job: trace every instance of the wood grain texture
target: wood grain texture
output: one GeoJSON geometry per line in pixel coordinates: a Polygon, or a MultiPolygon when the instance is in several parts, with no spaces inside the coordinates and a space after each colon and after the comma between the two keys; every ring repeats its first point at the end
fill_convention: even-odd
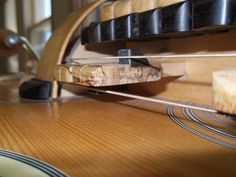
{"type": "Polygon", "coordinates": [[[161,79],[161,70],[160,66],[155,67],[150,67],[146,66],[142,67],[131,67],[130,65],[114,64],[108,64],[104,65],[88,65],[68,66],[70,67],[61,65],[56,67],[55,74],[55,79],[61,82],[72,83],[80,85],[99,87],[108,86],[125,85],[123,84],[141,83],[146,82],[157,81],[161,79]]]}
{"type": "Polygon", "coordinates": [[[158,2],[157,3],[159,7],[164,7],[177,3],[182,2],[187,0],[157,0],[158,2]]]}
{"type": "Polygon", "coordinates": [[[100,9],[100,21],[103,21],[101,22],[105,21],[110,20],[115,18],[115,14],[114,9],[115,11],[115,6],[118,1],[114,2],[108,2],[103,5],[100,9]]]}
{"type": "Polygon", "coordinates": [[[113,19],[119,17],[133,13],[139,13],[153,9],[160,7],[164,7],[175,3],[183,1],[184,0],[173,0],[169,1],[163,0],[120,0],[122,1],[109,2],[105,3],[100,9],[100,19],[101,21],[105,21],[113,19]]]}
{"type": "Polygon", "coordinates": [[[158,7],[159,6],[158,1],[159,0],[147,0],[149,1],[145,0],[131,0],[132,6],[132,12],[135,13],[139,13],[153,9],[158,7]]]}
{"type": "Polygon", "coordinates": [[[141,66],[143,67],[137,66],[136,67],[126,64],[105,64],[83,65],[70,65],[72,66],[64,65],[57,65],[55,69],[54,76],[55,80],[60,82],[69,83],[87,86],[101,87],[106,86],[114,86],[128,84],[140,83],[158,81],[162,78],[167,77],[181,77],[185,75],[185,63],[181,62],[169,63],[160,63],[156,62],[151,64],[151,66],[141,66]]]}
{"type": "MultiPolygon", "coordinates": [[[[100,96],[67,100],[57,102],[39,103],[30,104],[26,103],[16,104],[6,104],[0,103],[0,148],[11,150],[37,158],[55,166],[67,173],[72,177],[122,177],[142,177],[146,176],[151,177],[177,177],[181,176],[202,177],[234,177],[236,173],[235,167],[236,163],[235,155],[236,151],[214,144],[195,136],[176,126],[164,113],[167,109],[160,105],[146,103],[135,100],[125,100],[115,97],[100,95],[100,96]]],[[[5,90],[6,84],[5,88],[0,87],[1,93],[5,90]]]]}
{"type": "MultiPolygon", "coordinates": [[[[168,78],[157,83],[149,83],[136,85],[128,87],[133,91],[138,94],[157,95],[169,98],[179,99],[196,103],[208,105],[212,105],[212,74],[214,71],[221,70],[225,68],[234,67],[236,66],[236,58],[234,57],[229,58],[225,57],[216,58],[212,57],[203,59],[201,58],[179,58],[174,60],[179,61],[185,61],[186,74],[187,76],[185,80],[168,79],[168,78]]],[[[135,43],[127,43],[127,48],[136,48],[143,52],[144,54],[148,55],[152,54],[153,55],[158,54],[162,51],[165,51],[166,54],[197,54],[220,53],[235,53],[236,49],[235,45],[232,39],[236,38],[236,30],[224,33],[208,34],[192,37],[173,39],[159,40],[151,42],[135,43]]],[[[150,58],[149,61],[153,61],[150,58]]]]}
{"type": "Polygon", "coordinates": [[[121,0],[123,1],[118,1],[115,6],[115,10],[114,8],[115,12],[114,11],[115,16],[114,14],[115,18],[116,18],[127,15],[132,13],[132,5],[131,0],[121,0]]]}

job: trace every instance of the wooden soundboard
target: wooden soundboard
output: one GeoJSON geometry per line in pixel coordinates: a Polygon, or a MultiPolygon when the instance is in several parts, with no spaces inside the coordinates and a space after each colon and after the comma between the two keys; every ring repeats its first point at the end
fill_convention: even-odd
{"type": "MultiPolygon", "coordinates": [[[[141,177],[145,176],[152,177],[158,176],[162,177],[169,176],[174,177],[185,176],[200,177],[198,176],[233,177],[236,175],[236,171],[234,167],[236,163],[235,155],[236,151],[230,148],[215,144],[186,131],[178,126],[166,115],[167,107],[161,105],[148,103],[142,101],[123,99],[119,97],[104,95],[97,96],[93,95],[62,99],[54,102],[37,102],[33,103],[22,101],[17,97],[18,83],[11,82],[9,83],[0,83],[1,101],[7,101],[0,103],[0,120],[1,126],[0,137],[0,148],[9,150],[24,154],[44,161],[58,168],[72,177],[85,177],[89,176],[104,177],[141,177]]],[[[203,129],[182,116],[176,107],[174,111],[178,118],[189,126],[214,137],[219,139],[219,136],[203,129]]],[[[215,121],[204,117],[206,121],[213,123],[219,127],[223,128],[225,123],[231,124],[231,128],[227,127],[228,130],[235,128],[235,122],[228,119],[219,119],[221,125],[215,121]]],[[[230,141],[226,138],[221,136],[220,139],[230,141]]],[[[195,112],[200,116],[202,116],[202,112],[195,112]]]]}

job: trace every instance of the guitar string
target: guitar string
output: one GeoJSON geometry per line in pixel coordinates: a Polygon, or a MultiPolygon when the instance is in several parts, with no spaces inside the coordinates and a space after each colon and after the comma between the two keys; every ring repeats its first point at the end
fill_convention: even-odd
{"type": "Polygon", "coordinates": [[[113,95],[129,98],[134,99],[150,102],[157,103],[165,105],[172,105],[172,106],[188,108],[196,110],[204,111],[214,113],[218,113],[218,111],[214,109],[199,106],[195,106],[185,103],[180,103],[172,101],[168,101],[163,99],[157,98],[153,98],[142,96],[131,94],[120,92],[113,91],[109,90],[106,90],[94,88],[82,86],[78,86],[87,90],[94,91],[99,93],[103,93],[113,95]]]}
{"type": "MultiPolygon", "coordinates": [[[[186,105],[182,103],[178,103],[176,106],[176,103],[167,101],[162,102],[163,100],[154,99],[140,96],[128,94],[117,92],[105,90],[100,90],[91,88],[87,88],[87,89],[103,93],[111,94],[125,97],[137,99],[145,101],[153,102],[158,103],[165,104],[169,106],[168,110],[168,114],[170,118],[171,117],[173,121],[183,128],[201,137],[217,144],[223,145],[224,146],[229,147],[236,150],[236,145],[227,143],[227,142],[222,141],[213,137],[211,137],[189,127],[179,120],[178,119],[176,116],[172,116],[175,114],[169,111],[171,106],[173,110],[173,108],[174,106],[181,107],[183,112],[184,109],[196,110],[198,110],[205,112],[212,113],[217,113],[217,111],[209,109],[210,110],[200,107],[198,107],[196,108],[195,106],[191,107],[191,105],[186,105]],[[200,109],[198,109],[198,108],[202,108],[200,109]]],[[[215,133],[229,137],[235,140],[236,138],[233,134],[227,133],[222,131],[218,129],[214,129],[209,125],[208,124],[208,129],[214,130],[215,133]]],[[[190,113],[185,114],[184,112],[185,117],[187,117],[193,121],[198,123],[199,125],[204,126],[202,125],[206,126],[207,125],[198,122],[191,117],[190,113]]]]}
{"type": "Polygon", "coordinates": [[[231,126],[233,125],[227,122],[224,122],[224,121],[215,116],[210,113],[206,112],[203,113],[210,119],[218,123],[219,124],[223,125],[224,126],[231,126]]]}
{"type": "Polygon", "coordinates": [[[234,58],[236,57],[236,53],[212,53],[208,54],[172,54],[168,54],[152,55],[134,56],[108,56],[90,57],[72,58],[71,57],[70,61],[75,61],[90,60],[96,60],[113,59],[136,59],[141,60],[145,58],[152,59],[163,59],[163,60],[160,61],[167,61],[165,59],[171,58],[169,59],[182,58],[193,58],[191,59],[205,58],[209,59],[217,57],[217,58],[222,57],[234,58]]]}
{"type": "Polygon", "coordinates": [[[197,130],[190,127],[184,123],[179,119],[175,116],[173,108],[174,108],[173,106],[169,106],[167,110],[167,113],[172,121],[179,126],[184,129],[190,132],[191,133],[196,135],[213,143],[220,145],[236,150],[236,146],[232,144],[226,142],[215,138],[207,135],[197,130]]]}
{"type": "Polygon", "coordinates": [[[234,133],[225,131],[213,126],[209,124],[204,121],[194,113],[192,109],[188,109],[184,108],[183,107],[182,112],[187,118],[201,127],[214,133],[230,138],[236,140],[236,135],[234,133]]]}

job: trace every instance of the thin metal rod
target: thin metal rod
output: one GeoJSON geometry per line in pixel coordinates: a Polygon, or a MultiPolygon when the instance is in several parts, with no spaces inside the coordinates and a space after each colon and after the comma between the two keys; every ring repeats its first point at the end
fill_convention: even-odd
{"type": "Polygon", "coordinates": [[[31,58],[38,62],[39,61],[39,57],[35,50],[34,50],[32,46],[29,42],[25,37],[19,36],[20,42],[25,50],[27,51],[30,56],[31,57],[33,57],[31,58]]]}
{"type": "Polygon", "coordinates": [[[111,59],[141,59],[146,58],[150,59],[155,58],[153,59],[158,58],[162,59],[167,58],[201,58],[218,57],[236,57],[236,53],[212,53],[210,54],[181,54],[173,55],[175,54],[166,55],[162,54],[158,55],[153,55],[135,56],[111,56],[93,57],[85,57],[73,59],[74,58],[70,59],[73,61],[86,60],[94,60],[111,59]]]}
{"type": "Polygon", "coordinates": [[[98,61],[92,61],[92,62],[88,60],[87,61],[85,60],[81,61],[72,61],[72,63],[70,64],[75,65],[83,65],[81,64],[86,65],[86,64],[89,65],[106,64],[116,64],[119,62],[117,61],[113,61],[103,60],[99,60],[99,64],[98,61]]]}
{"type": "MultiPolygon", "coordinates": [[[[211,136],[209,136],[197,130],[192,128],[186,124],[182,122],[179,118],[175,116],[174,111],[172,106],[169,106],[167,111],[169,116],[172,121],[182,128],[194,134],[207,140],[217,144],[231,148],[236,150],[236,146],[233,144],[228,143],[219,139],[215,138],[211,136]]],[[[187,116],[189,115],[184,115],[187,116]]]]}
{"type": "Polygon", "coordinates": [[[161,100],[163,99],[151,98],[130,94],[119,92],[107,90],[98,89],[85,87],[82,87],[82,88],[93,91],[101,93],[109,94],[123,97],[135,99],[156,103],[162,104],[170,106],[174,106],[186,108],[197,110],[204,111],[204,112],[217,113],[218,111],[214,109],[206,108],[198,106],[194,106],[187,104],[182,103],[178,103],[171,101],[161,100]]]}

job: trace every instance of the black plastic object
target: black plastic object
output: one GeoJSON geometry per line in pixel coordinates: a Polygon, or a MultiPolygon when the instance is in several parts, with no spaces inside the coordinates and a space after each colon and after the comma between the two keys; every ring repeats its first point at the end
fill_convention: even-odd
{"type": "Polygon", "coordinates": [[[198,1],[193,1],[193,5],[194,9],[193,8],[194,20],[194,29],[197,30],[203,30],[220,29],[229,27],[233,25],[236,25],[236,1],[234,0],[196,0],[198,1]]]}
{"type": "Polygon", "coordinates": [[[32,79],[30,80],[25,82],[21,85],[19,89],[21,99],[22,98],[28,99],[41,100],[48,100],[50,98],[51,94],[52,87],[52,83],[50,82],[38,79],[32,79]]]}
{"type": "Polygon", "coordinates": [[[101,24],[99,23],[91,23],[89,27],[87,32],[88,40],[90,43],[98,43],[102,41],[101,28],[101,24]]]}
{"type": "Polygon", "coordinates": [[[81,34],[82,34],[81,37],[81,42],[83,45],[87,43],[89,43],[89,37],[88,30],[89,32],[89,27],[85,27],[87,28],[83,28],[81,34]]]}
{"type": "Polygon", "coordinates": [[[136,14],[132,14],[121,17],[115,19],[115,28],[116,34],[115,39],[118,40],[136,39],[139,38],[140,34],[139,18],[139,14],[135,13],[136,14]]]}
{"type": "Polygon", "coordinates": [[[162,34],[173,33],[177,33],[175,34],[180,35],[181,32],[190,32],[192,29],[192,5],[191,1],[184,1],[186,2],[181,2],[170,6],[164,7],[162,10],[162,34]]]}
{"type": "Polygon", "coordinates": [[[165,38],[182,37],[211,32],[228,30],[236,27],[236,0],[187,0],[166,7],[154,9],[144,12],[131,14],[104,22],[91,24],[88,28],[83,31],[82,36],[82,41],[84,44],[108,42],[134,40],[151,40],[159,38],[165,38]]]}
{"type": "MultiPolygon", "coordinates": [[[[146,58],[138,59],[121,58],[119,60],[119,64],[127,64],[133,66],[150,66],[149,62],[146,58]]],[[[118,56],[143,56],[143,53],[137,49],[122,49],[118,51],[118,56]]]]}
{"type": "Polygon", "coordinates": [[[149,37],[153,36],[160,35],[162,31],[162,9],[160,8],[158,9],[150,10],[140,14],[139,16],[140,24],[140,28],[141,36],[142,38],[149,37]]]}
{"type": "Polygon", "coordinates": [[[115,23],[115,19],[113,19],[108,21],[107,21],[101,24],[101,29],[102,41],[114,41],[116,36],[115,23]]]}

